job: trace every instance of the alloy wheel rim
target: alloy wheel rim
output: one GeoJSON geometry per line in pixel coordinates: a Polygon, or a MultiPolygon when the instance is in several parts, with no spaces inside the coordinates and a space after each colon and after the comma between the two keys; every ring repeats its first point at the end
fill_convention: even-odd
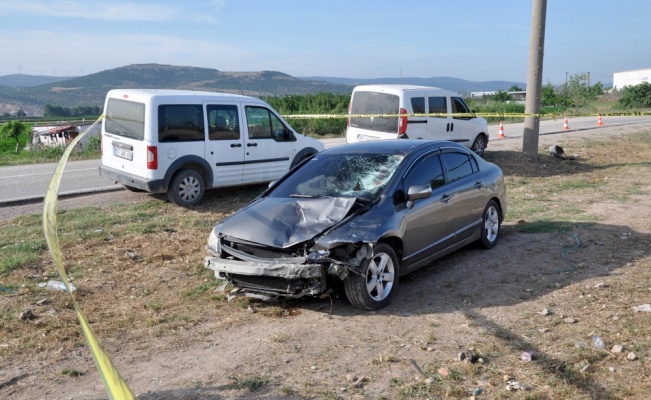
{"type": "Polygon", "coordinates": [[[369,296],[376,301],[381,301],[387,298],[391,292],[394,283],[395,273],[393,262],[390,256],[384,252],[374,256],[370,262],[367,273],[366,286],[369,296]]]}
{"type": "Polygon", "coordinates": [[[499,228],[499,216],[496,208],[491,206],[486,212],[485,225],[484,227],[486,239],[490,242],[493,242],[496,238],[498,234],[499,228]]]}

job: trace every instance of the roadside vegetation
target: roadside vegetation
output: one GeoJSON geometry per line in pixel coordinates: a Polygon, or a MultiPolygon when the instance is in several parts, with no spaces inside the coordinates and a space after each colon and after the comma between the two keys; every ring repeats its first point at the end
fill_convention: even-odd
{"type": "MultiPolygon", "coordinates": [[[[490,270],[511,269],[515,281],[484,281],[470,296],[459,293],[460,281],[453,279],[440,281],[440,288],[457,307],[453,313],[432,313],[430,324],[401,338],[384,332],[378,340],[384,342],[381,354],[358,354],[363,359],[357,367],[387,368],[416,365],[416,360],[401,357],[405,344],[422,348],[423,359],[408,378],[393,378],[385,383],[388,399],[467,397],[479,386],[496,398],[512,398],[503,388],[509,378],[528,386],[514,398],[646,398],[650,389],[648,377],[651,343],[648,332],[651,313],[632,314],[629,307],[648,297],[651,261],[648,251],[651,241],[649,233],[603,223],[604,214],[594,213],[594,204],[616,209],[648,204],[651,146],[649,131],[609,138],[568,140],[558,144],[580,155],[575,161],[552,158],[542,146],[538,162],[516,151],[489,151],[485,157],[503,168],[508,189],[509,203],[500,248],[524,234],[526,244],[481,267],[490,270]],[[568,258],[563,271],[540,275],[530,263],[531,256],[549,251],[549,260],[561,258],[559,247],[592,261],[576,265],[568,258]],[[501,327],[481,315],[496,311],[494,306],[478,307],[476,303],[488,304],[497,291],[510,291],[519,298],[517,305],[502,307],[506,322],[501,327]],[[468,348],[484,361],[453,361],[436,349],[468,348]],[[444,331],[464,324],[464,336],[451,344],[438,339],[444,331]],[[602,335],[608,347],[603,350],[593,348],[589,340],[594,331],[602,335]],[[638,356],[633,360],[608,350],[619,343],[638,356]],[[535,348],[534,362],[522,362],[519,353],[535,348]],[[539,302],[553,311],[542,323],[539,302]],[[540,234],[548,234],[556,243],[540,242],[540,234]],[[617,273],[595,272],[610,264],[617,273]],[[572,316],[582,323],[568,322],[572,316]],[[575,244],[572,233],[582,241],[575,244]]],[[[243,206],[264,189],[264,185],[210,191],[196,209],[178,208],[159,197],[143,194],[144,200],[135,204],[115,204],[58,212],[59,238],[68,272],[78,289],[75,295],[100,340],[107,345],[109,354],[125,343],[135,343],[145,353],[158,340],[200,337],[217,330],[266,319],[286,318],[288,325],[301,308],[314,306],[309,300],[268,304],[242,297],[229,302],[225,294],[213,290],[222,283],[203,267],[206,237],[214,224],[243,206]]],[[[44,242],[40,215],[25,215],[0,223],[0,285],[1,295],[0,364],[19,363],[24,359],[66,360],[65,354],[84,348],[84,340],[67,294],[39,288],[39,284],[58,278],[44,242]]],[[[367,396],[364,386],[370,378],[358,379],[359,387],[344,378],[315,383],[289,363],[286,368],[291,380],[280,371],[266,372],[261,363],[249,372],[245,364],[224,390],[237,391],[232,397],[248,397],[254,391],[262,395],[291,395],[313,398],[335,397],[330,388],[347,387],[349,395],[367,396]]],[[[413,279],[436,279],[445,259],[413,279]]],[[[286,346],[290,355],[292,342],[280,336],[265,347],[286,346]]],[[[62,370],[55,379],[58,383],[76,378],[62,370]]],[[[333,359],[324,350],[322,359],[305,361],[316,364],[333,359]]],[[[65,371],[85,371],[72,363],[65,371]]],[[[635,218],[651,219],[651,212],[635,218]]],[[[197,385],[208,386],[215,382],[203,381],[197,385]]],[[[337,307],[347,307],[340,299],[337,307]]],[[[337,351],[353,351],[344,346],[337,351]]]]}

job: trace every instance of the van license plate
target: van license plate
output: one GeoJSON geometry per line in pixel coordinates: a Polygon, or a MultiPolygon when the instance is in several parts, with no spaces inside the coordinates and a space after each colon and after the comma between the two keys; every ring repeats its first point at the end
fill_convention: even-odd
{"type": "Polygon", "coordinates": [[[114,148],[114,155],[117,157],[126,159],[132,161],[133,157],[133,152],[131,151],[119,148],[114,148]]]}

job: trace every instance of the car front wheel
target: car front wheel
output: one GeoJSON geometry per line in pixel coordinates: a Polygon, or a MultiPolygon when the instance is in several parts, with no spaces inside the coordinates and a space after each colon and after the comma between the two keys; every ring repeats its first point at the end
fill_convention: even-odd
{"type": "Polygon", "coordinates": [[[498,239],[500,227],[500,213],[498,205],[494,200],[490,200],[484,209],[482,221],[482,231],[480,241],[482,247],[489,249],[495,246],[498,239]]]}
{"type": "Polygon", "coordinates": [[[485,150],[487,146],[487,142],[486,138],[483,134],[479,134],[476,138],[471,147],[471,150],[480,156],[483,156],[485,150]]]}
{"type": "Polygon", "coordinates": [[[374,247],[374,254],[372,258],[366,260],[362,265],[362,269],[361,274],[350,274],[344,281],[344,287],[346,296],[352,305],[358,308],[368,310],[378,310],[388,305],[397,289],[399,274],[399,266],[395,252],[392,247],[384,243],[380,243],[374,247]]]}
{"type": "Polygon", "coordinates": [[[204,191],[204,180],[200,173],[194,170],[189,169],[179,170],[171,182],[167,192],[169,200],[175,204],[184,207],[188,207],[195,206],[202,198],[204,191]]]}

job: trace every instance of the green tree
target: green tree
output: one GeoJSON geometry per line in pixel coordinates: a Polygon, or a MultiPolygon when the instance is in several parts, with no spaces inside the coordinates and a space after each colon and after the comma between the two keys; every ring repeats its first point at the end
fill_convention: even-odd
{"type": "Polygon", "coordinates": [[[508,102],[513,100],[513,97],[506,92],[499,90],[496,94],[492,95],[489,96],[490,99],[497,102],[501,102],[503,103],[508,102]]]}
{"type": "Polygon", "coordinates": [[[512,85],[507,91],[509,92],[520,91],[524,91],[524,89],[516,85],[512,85]]]}
{"type": "Polygon", "coordinates": [[[4,124],[0,129],[0,137],[7,139],[14,139],[16,142],[16,153],[18,153],[20,149],[20,143],[19,138],[22,133],[28,129],[27,125],[21,122],[17,121],[11,121],[4,124]]]}
{"type": "Polygon", "coordinates": [[[642,108],[651,107],[651,84],[647,82],[641,82],[643,83],[633,86],[625,86],[622,90],[622,97],[618,100],[618,105],[623,108],[629,109],[636,108],[642,108]]]}

